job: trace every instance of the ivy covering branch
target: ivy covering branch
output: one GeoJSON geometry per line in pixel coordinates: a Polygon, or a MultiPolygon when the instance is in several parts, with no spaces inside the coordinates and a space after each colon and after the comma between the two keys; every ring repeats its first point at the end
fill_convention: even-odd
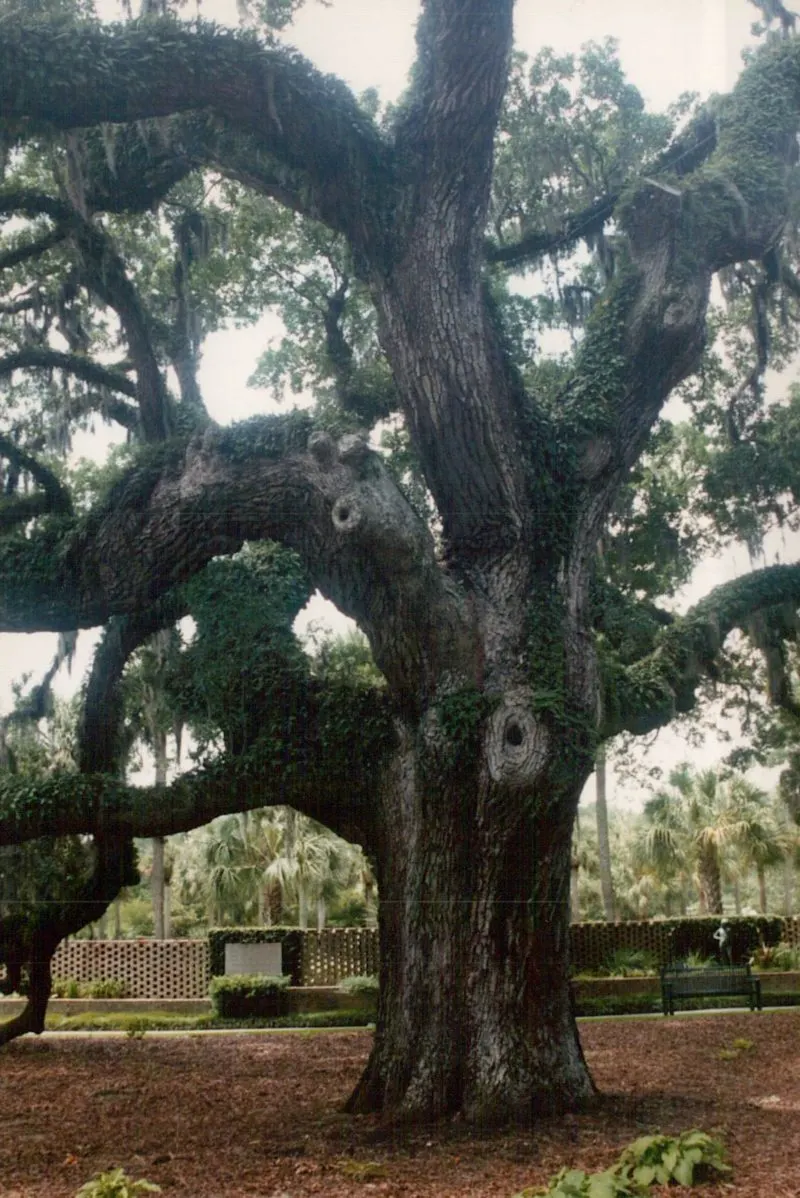
{"type": "Polygon", "coordinates": [[[249,136],[283,166],[304,175],[309,209],[335,228],[351,232],[364,224],[364,214],[374,202],[375,185],[385,169],[386,151],[378,133],[345,85],[317,71],[296,53],[264,46],[252,34],[232,32],[206,22],[183,23],[169,18],[134,21],[121,26],[5,18],[0,61],[0,118],[24,117],[65,130],[106,122],[128,123],[209,108],[231,128],[249,136]]]}
{"type": "MultiPolygon", "coordinates": [[[[714,675],[719,652],[727,636],[735,629],[750,633],[753,619],[760,613],[786,605],[796,608],[800,603],[800,565],[778,565],[754,572],[715,588],[686,614],[658,632],[652,653],[626,666],[612,655],[601,655],[604,720],[600,734],[605,739],[625,730],[640,734],[667,725],[678,713],[691,710],[694,706],[696,689],[704,677],[714,675]]],[[[780,692],[776,689],[773,697],[779,700],[780,692]]]]}

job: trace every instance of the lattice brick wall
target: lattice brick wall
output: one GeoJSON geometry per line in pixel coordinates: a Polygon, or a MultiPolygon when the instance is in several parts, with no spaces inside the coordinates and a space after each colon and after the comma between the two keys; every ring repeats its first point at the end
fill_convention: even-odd
{"type": "MultiPolygon", "coordinates": [[[[207,997],[209,974],[209,952],[207,940],[73,941],[60,944],[53,961],[53,976],[81,981],[116,980],[124,984],[130,997],[156,999],[186,999],[207,997]]],[[[301,978],[303,986],[333,985],[349,976],[378,974],[378,932],[371,928],[331,928],[321,932],[309,931],[302,934],[301,978]]],[[[610,925],[599,922],[573,925],[571,931],[573,965],[577,970],[594,968],[606,961],[617,948],[646,949],[662,960],[668,959],[667,929],[660,921],[633,921],[610,925]]],[[[800,917],[784,920],[783,939],[800,948],[800,917]]]]}
{"type": "Polygon", "coordinates": [[[666,961],[669,955],[667,929],[664,925],[656,921],[631,921],[614,924],[595,922],[573,924],[570,930],[573,968],[577,971],[594,969],[604,964],[616,950],[644,950],[654,954],[660,960],[666,961]]]}
{"type": "Polygon", "coordinates": [[[308,931],[303,934],[301,968],[302,984],[308,986],[333,985],[348,976],[378,975],[378,933],[376,929],[358,928],[330,928],[320,932],[308,931]]]}
{"type": "Polygon", "coordinates": [[[54,977],[74,979],[80,982],[112,980],[124,983],[129,997],[155,999],[184,999],[205,998],[208,992],[209,972],[209,950],[207,940],[81,941],[62,942],[54,956],[52,970],[54,977]]]}

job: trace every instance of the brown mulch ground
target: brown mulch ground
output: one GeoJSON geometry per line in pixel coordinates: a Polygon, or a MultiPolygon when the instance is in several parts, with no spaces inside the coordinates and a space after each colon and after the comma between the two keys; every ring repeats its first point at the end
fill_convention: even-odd
{"type": "MultiPolygon", "coordinates": [[[[623,1020],[582,1025],[582,1039],[593,1075],[606,1097],[598,1111],[539,1124],[533,1131],[489,1135],[456,1123],[427,1132],[386,1132],[364,1117],[356,1120],[335,1113],[363,1066],[371,1042],[368,1033],[158,1037],[139,1039],[63,1036],[17,1041],[0,1055],[0,1193],[6,1198],[71,1198],[82,1183],[97,1172],[118,1165],[160,1184],[167,1198],[237,1198],[244,1195],[280,1198],[369,1194],[465,1198],[508,1198],[523,1186],[542,1183],[563,1164],[592,1169],[606,1167],[632,1138],[653,1131],[677,1132],[695,1127],[724,1133],[734,1171],[731,1182],[700,1192],[734,1198],[798,1198],[800,1194],[800,1011],[656,1021],[623,1020]],[[732,1061],[719,1056],[738,1037],[754,1043],[732,1061]],[[371,1161],[381,1169],[363,1169],[371,1161]]],[[[677,1192],[654,1188],[653,1196],[677,1192]]]]}

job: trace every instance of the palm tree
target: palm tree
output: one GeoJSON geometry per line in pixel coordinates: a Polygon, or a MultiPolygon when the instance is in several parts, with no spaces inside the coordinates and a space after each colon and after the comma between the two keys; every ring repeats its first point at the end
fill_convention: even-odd
{"type": "Polygon", "coordinates": [[[723,914],[723,877],[734,867],[736,855],[746,853],[757,868],[763,869],[774,860],[771,855],[779,851],[779,841],[765,816],[765,797],[740,777],[724,782],[711,770],[696,774],[684,764],[669,776],[670,790],[659,792],[645,806],[645,828],[642,846],[644,854],[665,877],[675,877],[688,867],[698,892],[701,914],[723,914]]]}
{"type": "Polygon", "coordinates": [[[328,905],[336,891],[353,882],[358,865],[358,850],[314,821],[286,808],[286,830],[283,852],[271,862],[265,876],[278,882],[284,894],[296,903],[299,927],[306,930],[310,911],[315,904],[317,928],[321,931],[325,926],[328,905]]]}
{"type": "Polygon", "coordinates": [[[732,780],[731,787],[735,801],[742,811],[742,820],[740,850],[745,866],[755,868],[758,882],[759,908],[762,914],[767,914],[769,907],[766,880],[766,869],[780,865],[791,853],[791,837],[787,829],[781,825],[775,802],[770,800],[768,795],[742,778],[732,780]]]}

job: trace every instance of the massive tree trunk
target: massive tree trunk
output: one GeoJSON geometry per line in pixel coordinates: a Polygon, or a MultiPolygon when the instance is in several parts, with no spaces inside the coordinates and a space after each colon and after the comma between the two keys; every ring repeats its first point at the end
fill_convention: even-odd
{"type": "MultiPolygon", "coordinates": [[[[385,1110],[402,1119],[436,1118],[460,1112],[480,1122],[530,1118],[536,1111],[574,1108],[590,1100],[594,1092],[579,1043],[569,992],[569,885],[572,824],[580,790],[577,777],[555,780],[556,757],[547,760],[537,784],[512,794],[493,783],[474,748],[465,747],[454,762],[435,752],[419,755],[418,738],[411,731],[381,790],[381,832],[376,854],[380,893],[381,988],[376,1038],[370,1060],[348,1107],[351,1111],[385,1110]]],[[[438,733],[424,726],[420,731],[437,741],[438,733]]]]}

